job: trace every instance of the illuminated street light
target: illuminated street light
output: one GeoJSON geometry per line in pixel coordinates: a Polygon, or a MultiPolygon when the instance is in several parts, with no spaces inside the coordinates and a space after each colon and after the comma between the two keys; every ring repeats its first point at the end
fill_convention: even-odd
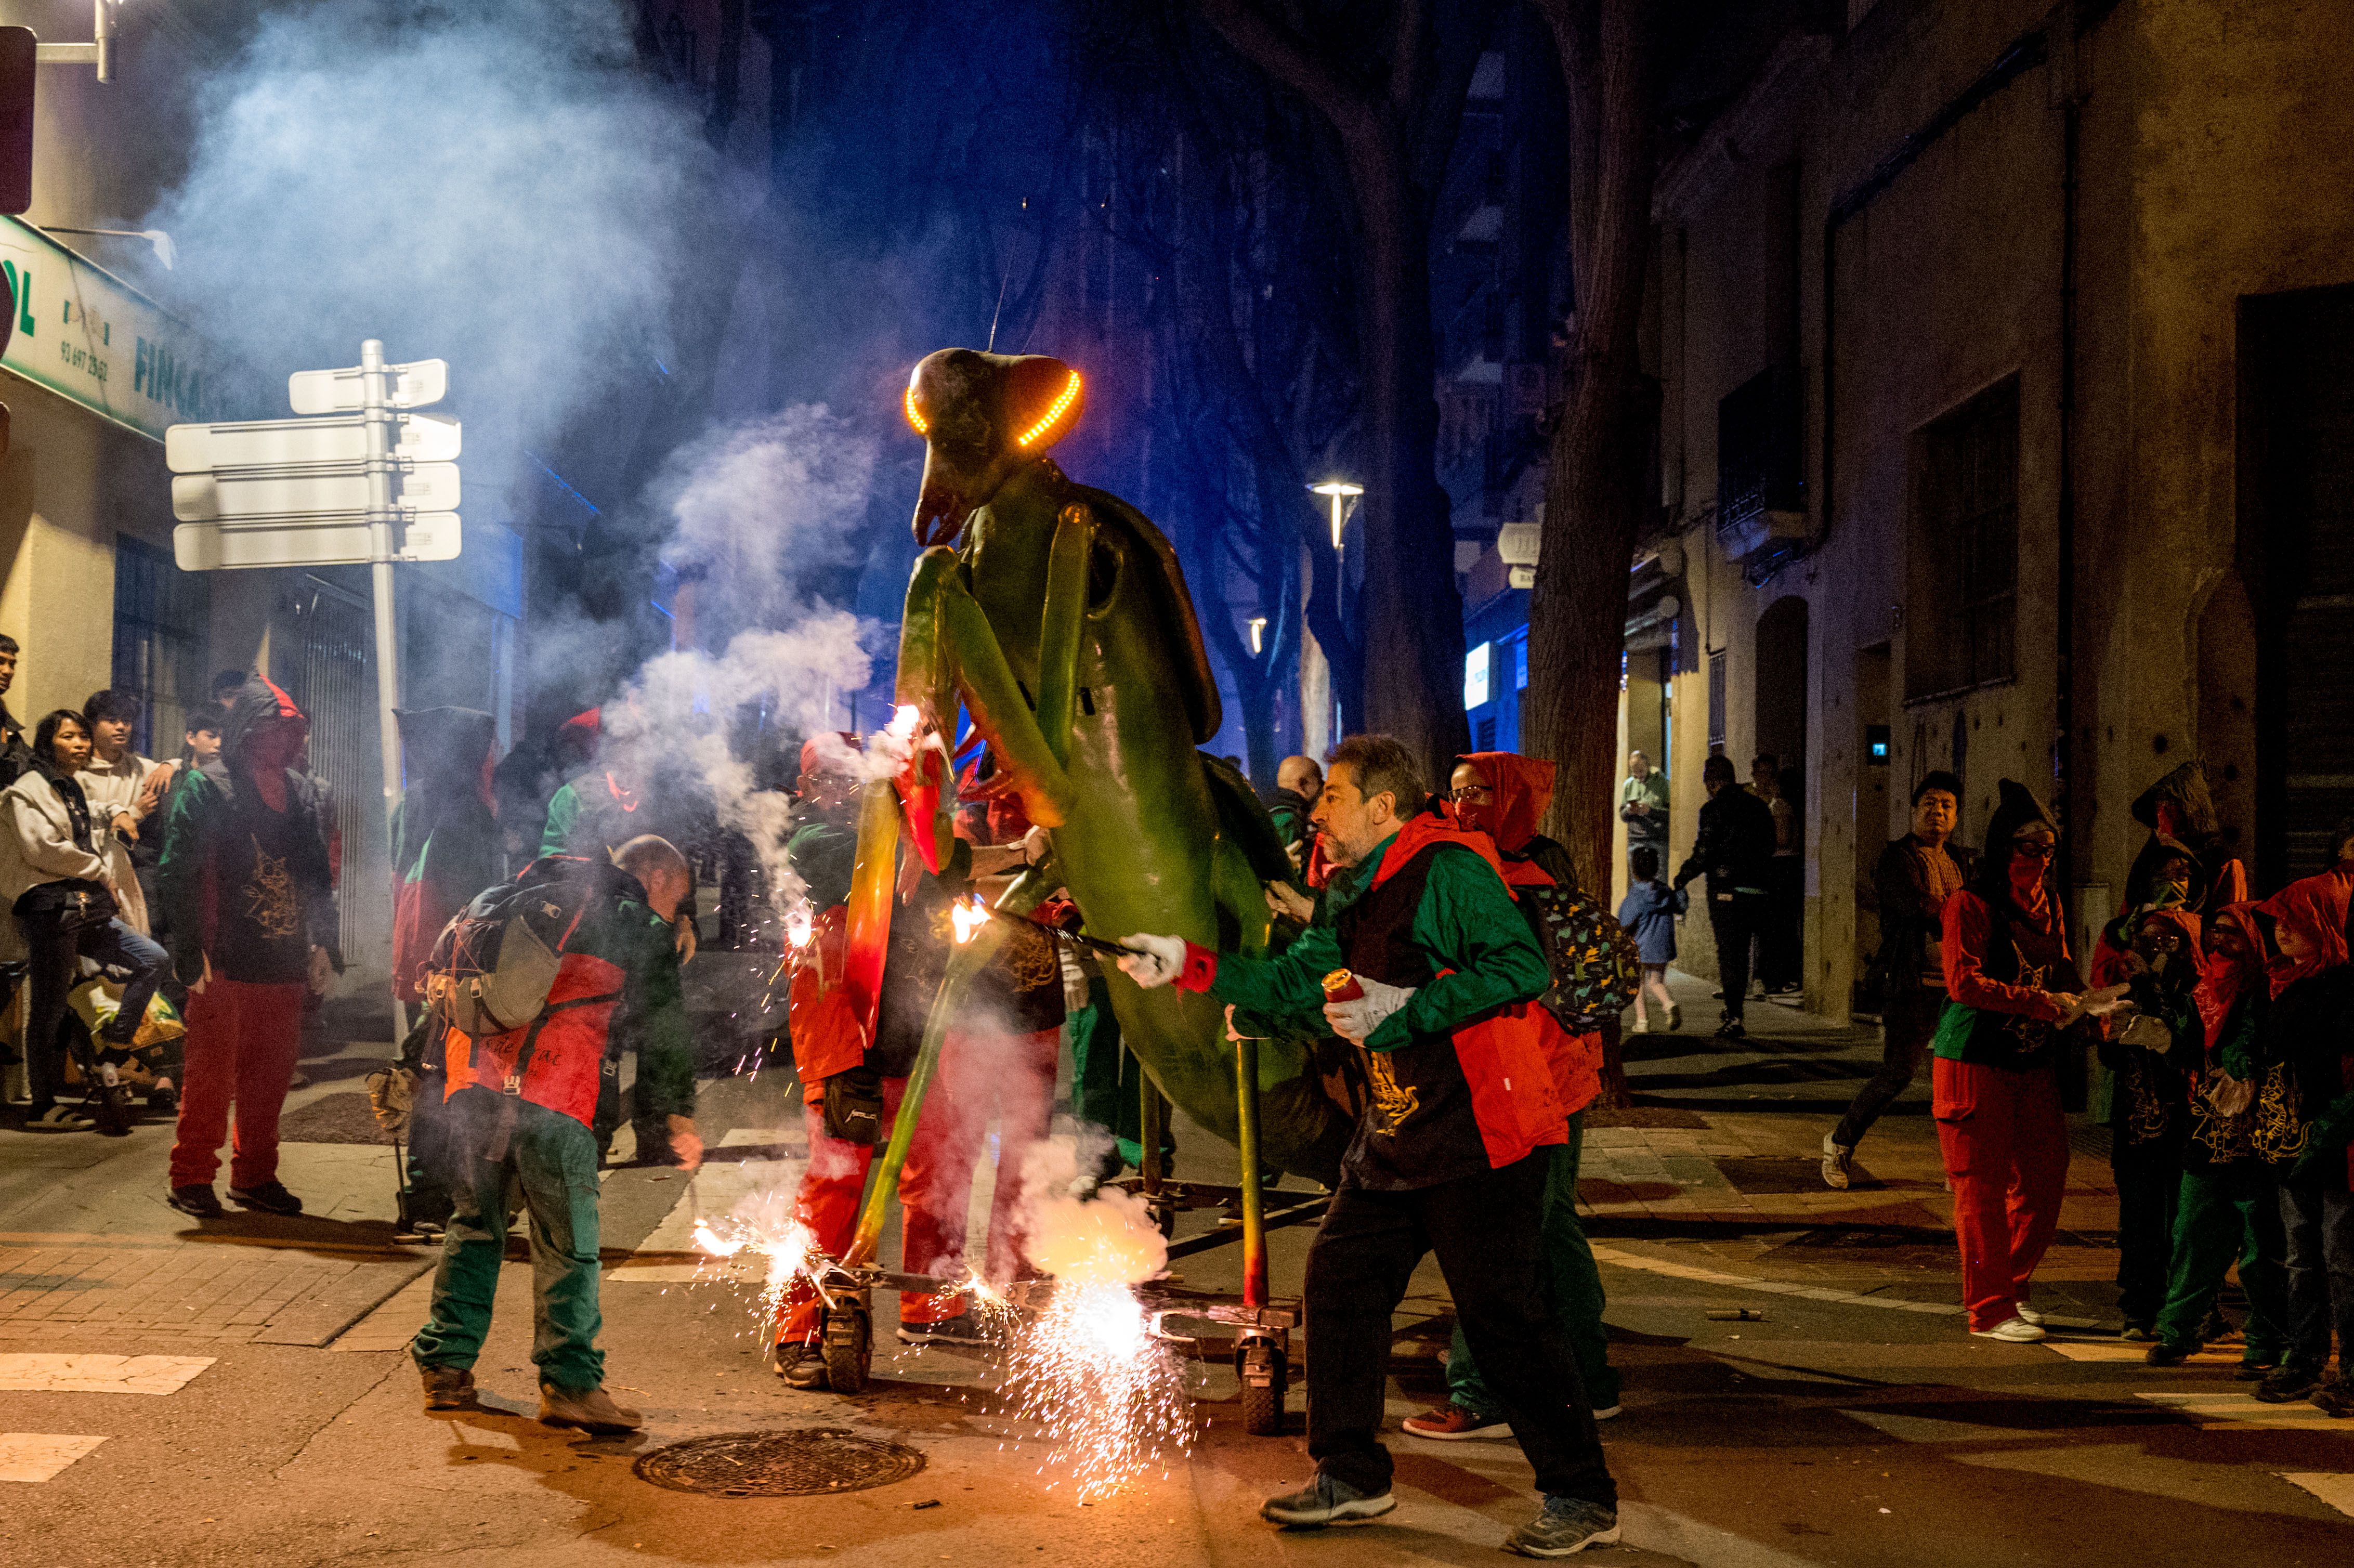
{"type": "Polygon", "coordinates": [[[1257,655],[1263,652],[1263,631],[1267,623],[1267,617],[1254,617],[1247,621],[1252,654],[1257,655]]]}
{"type": "Polygon", "coordinates": [[[1333,548],[1341,551],[1346,498],[1362,495],[1364,492],[1363,486],[1340,481],[1328,481],[1310,487],[1313,493],[1331,497],[1333,548]]]}

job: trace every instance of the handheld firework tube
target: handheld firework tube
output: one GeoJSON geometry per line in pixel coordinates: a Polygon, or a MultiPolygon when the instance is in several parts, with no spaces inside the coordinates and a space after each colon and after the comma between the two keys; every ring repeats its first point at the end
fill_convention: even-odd
{"type": "Polygon", "coordinates": [[[1351,969],[1340,969],[1327,972],[1320,982],[1328,1003],[1360,999],[1365,994],[1363,987],[1351,969]]]}

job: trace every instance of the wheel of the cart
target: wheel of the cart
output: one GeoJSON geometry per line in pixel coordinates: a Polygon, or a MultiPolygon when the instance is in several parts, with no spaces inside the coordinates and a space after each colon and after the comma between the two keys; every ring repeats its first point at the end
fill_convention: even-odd
{"type": "Polygon", "coordinates": [[[846,1305],[828,1311],[824,1326],[822,1345],[830,1390],[838,1394],[854,1395],[864,1392],[868,1379],[872,1355],[871,1320],[868,1312],[859,1306],[846,1305]]]}
{"type": "Polygon", "coordinates": [[[1241,1383],[1244,1422],[1246,1433],[1255,1436],[1280,1436],[1284,1429],[1284,1414],[1288,1383],[1288,1360],[1280,1343],[1271,1339],[1258,1338],[1246,1340],[1236,1350],[1237,1373],[1241,1383]]]}

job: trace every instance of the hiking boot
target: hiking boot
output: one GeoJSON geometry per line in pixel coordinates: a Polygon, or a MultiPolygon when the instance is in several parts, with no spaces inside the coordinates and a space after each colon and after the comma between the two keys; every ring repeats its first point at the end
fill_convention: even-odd
{"type": "Polygon", "coordinates": [[[1511,1436],[1509,1427],[1500,1415],[1482,1415],[1459,1404],[1451,1403],[1401,1422],[1401,1429],[1408,1435],[1430,1440],[1449,1441],[1474,1438],[1500,1438],[1511,1436]]]}
{"type": "Polygon", "coordinates": [[[179,1186],[172,1188],[167,1197],[167,1205],[173,1209],[200,1220],[223,1218],[226,1213],[212,1187],[208,1183],[179,1186]]]}
{"type": "Polygon", "coordinates": [[[2253,1396],[2257,1401],[2269,1404],[2285,1404],[2308,1397],[2320,1386],[2321,1381],[2316,1372],[2306,1368],[2284,1364],[2263,1379],[2253,1396]]]}
{"type": "Polygon", "coordinates": [[[1821,1173],[1824,1183],[1829,1189],[1843,1191],[1850,1187],[1853,1148],[1837,1143],[1834,1133],[1826,1133],[1821,1145],[1821,1173]]]}
{"type": "Polygon", "coordinates": [[[2334,1419],[2354,1418],[2354,1376],[2342,1374],[2322,1386],[2309,1396],[2311,1404],[2334,1419]]]}
{"type": "Polygon", "coordinates": [[[579,1390],[567,1390],[542,1383],[537,1420],[544,1425],[578,1429],[595,1435],[615,1435],[637,1430],[644,1425],[639,1413],[618,1405],[599,1385],[579,1390]]]}
{"type": "Polygon", "coordinates": [[[830,1383],[822,1347],[814,1342],[799,1342],[777,1346],[776,1360],[778,1376],[789,1386],[797,1390],[814,1392],[826,1390],[830,1383]]]}
{"type": "Polygon", "coordinates": [[[449,1366],[420,1366],[419,1371],[422,1379],[424,1408],[428,1413],[469,1410],[476,1407],[476,1390],[472,1369],[449,1366]]]}
{"type": "Polygon", "coordinates": [[[2172,1367],[2181,1365],[2196,1348],[2188,1344],[2179,1344],[2160,1340],[2150,1346],[2145,1357],[2145,1363],[2153,1367],[2172,1367]]]}
{"type": "Polygon", "coordinates": [[[1983,1330],[1970,1330],[1972,1337],[1986,1338],[2010,1343],[2031,1343],[2041,1341],[2047,1337],[2043,1329],[2015,1315],[1993,1329],[1983,1330]]]}
{"type": "Polygon", "coordinates": [[[1295,1493],[1271,1498],[1261,1507],[1262,1519],[1286,1528],[1309,1529],[1368,1520],[1388,1513],[1396,1506],[1394,1494],[1386,1490],[1376,1496],[1364,1493],[1320,1472],[1304,1488],[1295,1493]]]}
{"type": "Polygon", "coordinates": [[[278,1181],[273,1180],[251,1188],[229,1187],[229,1198],[242,1206],[281,1215],[296,1215],[302,1212],[302,1202],[278,1181]]]}
{"type": "Polygon", "coordinates": [[[1507,1550],[1522,1555],[1542,1558],[1563,1557],[1591,1547],[1615,1544],[1621,1537],[1616,1509],[1588,1499],[1546,1496],[1536,1518],[1512,1533],[1505,1544],[1507,1550]]]}

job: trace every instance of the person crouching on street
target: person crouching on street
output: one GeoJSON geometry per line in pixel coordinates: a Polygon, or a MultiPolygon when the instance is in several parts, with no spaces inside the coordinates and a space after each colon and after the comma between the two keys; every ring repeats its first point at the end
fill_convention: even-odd
{"type": "Polygon", "coordinates": [[[476,1403],[472,1368],[486,1339],[505,1243],[509,1191],[519,1191],[529,1216],[534,1271],[534,1361],[539,1374],[539,1422],[596,1433],[635,1431],[642,1421],[604,1392],[599,1332],[599,1160],[592,1127],[603,1062],[617,1014],[635,1020],[646,1103],[665,1117],[671,1145],[686,1173],[699,1168],[703,1149],[695,1124],[694,1062],[672,920],[694,883],[686,860],[670,842],[649,834],[622,843],[609,863],[549,855],[533,863],[517,881],[577,911],[546,1006],[529,1025],[478,1040],[452,1028],[446,1049],[454,1204],[434,1281],[429,1319],[411,1344],[429,1412],[469,1409],[476,1403]]]}
{"type": "Polygon", "coordinates": [[[156,877],[158,896],[178,977],[189,993],[181,1102],[169,1170],[170,1206],[200,1220],[224,1213],[211,1185],[235,1105],[229,1197],[243,1206],[280,1214],[300,1213],[302,1202],[278,1180],[279,1120],[299,1054],[306,993],[323,993],[342,966],[328,830],[296,768],[308,724],[289,695],[264,679],[249,679],[226,706],[221,750],[173,792],[156,877]]]}
{"type": "Polygon", "coordinates": [[[2041,1315],[2028,1305],[2031,1278],[2056,1228],[2070,1157],[2055,1063],[2059,1037],[2101,993],[2086,996],[2067,942],[2064,915],[2050,883],[2059,840],[2048,814],[2023,784],[2003,779],[1978,877],[1946,901],[1942,913],[1942,962],[1950,1001],[1934,1041],[1932,1109],[1952,1191],[1962,1287],[1970,1334],[2015,1343],[2042,1340],[2041,1315]]]}
{"type": "Polygon", "coordinates": [[[1544,1198],[1553,1150],[1566,1142],[1566,1123],[1531,1008],[1553,978],[1505,883],[1492,844],[1423,810],[1428,795],[1412,756],[1393,737],[1371,734],[1349,737],[1335,751],[1314,816],[1338,871],[1310,927],[1279,959],[1257,959],[1208,951],[1172,935],[1129,936],[1121,970],[1145,988],[1175,982],[1262,1015],[1316,1016],[1363,1051],[1371,1091],[1307,1262],[1310,1448],[1319,1472],[1303,1489],[1267,1500],[1261,1516],[1281,1526],[1308,1528],[1379,1517],[1394,1510],[1391,1456],[1378,1440],[1394,1313],[1421,1257],[1436,1251],[1471,1348],[1491,1376],[1511,1428],[1532,1464],[1543,1508],[1509,1543],[1524,1555],[1556,1556],[1619,1539],[1616,1489],[1604,1459],[1590,1402],[1539,1287],[1544,1198]]]}

